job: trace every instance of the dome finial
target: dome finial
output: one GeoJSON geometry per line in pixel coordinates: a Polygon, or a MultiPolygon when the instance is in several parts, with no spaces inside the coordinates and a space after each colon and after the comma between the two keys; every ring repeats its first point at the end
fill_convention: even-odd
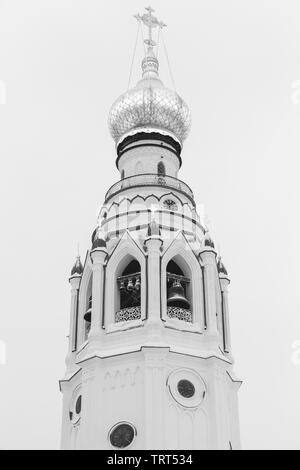
{"type": "Polygon", "coordinates": [[[159,64],[154,50],[155,42],[153,39],[153,29],[158,28],[162,37],[162,29],[166,26],[163,22],[159,22],[153,15],[153,8],[147,7],[147,12],[142,15],[135,15],[139,25],[138,32],[146,26],[149,30],[148,38],[144,40],[145,52],[145,56],[142,62],[143,78],[139,80],[135,87],[126,91],[113,104],[109,113],[109,126],[111,134],[116,143],[117,151],[121,150],[121,145],[127,137],[142,139],[141,134],[159,134],[171,138],[174,142],[175,148],[179,148],[179,154],[183,143],[189,132],[191,123],[191,117],[189,109],[187,105],[175,90],[171,90],[165,87],[158,75],[159,64]]]}
{"type": "Polygon", "coordinates": [[[81,276],[83,272],[83,268],[80,257],[79,252],[76,258],[76,259],[76,260],[72,268],[71,272],[71,276],[81,276]]]}
{"type": "Polygon", "coordinates": [[[148,27],[148,38],[143,40],[147,47],[147,51],[145,51],[145,57],[142,62],[143,78],[149,78],[158,77],[158,73],[159,63],[153,49],[157,44],[153,39],[152,30],[158,27],[161,29],[167,25],[162,22],[158,21],[158,19],[153,15],[154,9],[150,6],[144,9],[148,12],[142,15],[138,14],[134,16],[138,21],[148,27]]]}

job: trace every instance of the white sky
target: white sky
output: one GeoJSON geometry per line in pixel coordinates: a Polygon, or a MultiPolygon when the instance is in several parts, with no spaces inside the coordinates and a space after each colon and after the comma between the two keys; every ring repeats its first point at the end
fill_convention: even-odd
{"type": "MultiPolygon", "coordinates": [[[[111,103],[126,89],[136,31],[133,14],[144,10],[145,2],[140,0],[0,0],[0,92],[6,85],[6,104],[0,104],[0,151],[2,168],[0,178],[2,228],[1,235],[1,281],[0,340],[6,341],[7,365],[0,365],[0,448],[58,448],[60,436],[61,404],[58,381],[64,372],[70,301],[68,279],[79,241],[83,259],[96,223],[97,211],[109,186],[119,178],[115,165],[114,145],[107,128],[107,116],[111,103]]],[[[232,338],[236,373],[245,381],[240,393],[242,448],[271,449],[300,448],[300,366],[291,361],[293,341],[300,340],[299,238],[299,184],[300,60],[299,0],[199,0],[154,2],[158,17],[168,24],[165,37],[178,91],[190,106],[193,118],[192,130],[183,150],[183,166],[179,176],[194,189],[197,201],[205,204],[215,239],[220,244],[224,261],[231,275],[230,301],[232,338]]],[[[171,84],[162,55],[161,76],[167,86],[171,84]]],[[[133,83],[140,74],[137,60],[133,83]]]]}

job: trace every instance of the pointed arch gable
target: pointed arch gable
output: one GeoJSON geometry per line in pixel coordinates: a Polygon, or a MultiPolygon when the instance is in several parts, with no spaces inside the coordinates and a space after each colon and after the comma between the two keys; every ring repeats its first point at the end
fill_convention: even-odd
{"type": "Polygon", "coordinates": [[[186,276],[190,278],[190,298],[194,324],[199,325],[200,330],[204,332],[204,316],[202,284],[202,271],[198,260],[194,252],[182,232],[179,232],[177,236],[162,254],[161,269],[161,281],[162,303],[162,315],[164,320],[168,321],[169,319],[167,315],[167,279],[166,272],[169,261],[174,260],[182,270],[186,276]]]}
{"type": "Polygon", "coordinates": [[[191,245],[182,231],[181,230],[176,233],[174,239],[170,242],[172,243],[168,244],[163,252],[162,257],[167,256],[167,257],[172,256],[167,252],[174,253],[179,249],[182,253],[184,250],[187,254],[189,252],[188,257],[193,256],[194,260],[199,264],[197,256],[191,245]]]}
{"type": "Polygon", "coordinates": [[[128,231],[126,231],[118,243],[109,257],[106,268],[105,303],[105,329],[114,324],[115,320],[115,314],[118,307],[118,294],[117,277],[121,275],[123,271],[130,261],[135,259],[139,262],[141,269],[141,318],[144,319],[146,315],[146,258],[144,252],[132,237],[128,231]]]}
{"type": "Polygon", "coordinates": [[[110,254],[109,252],[107,264],[108,265],[112,257],[115,256],[115,251],[120,250],[125,246],[130,246],[133,250],[137,250],[141,253],[137,256],[141,256],[142,255],[145,259],[145,255],[142,249],[131,235],[129,231],[130,230],[126,230],[118,241],[113,250],[110,254]],[[126,242],[128,242],[128,245],[126,245],[126,242]]]}

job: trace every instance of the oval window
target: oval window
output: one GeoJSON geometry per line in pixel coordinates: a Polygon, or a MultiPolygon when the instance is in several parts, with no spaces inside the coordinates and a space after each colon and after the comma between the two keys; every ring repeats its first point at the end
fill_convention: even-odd
{"type": "Polygon", "coordinates": [[[125,448],[129,446],[133,441],[134,438],[136,434],[135,428],[131,425],[127,423],[120,423],[113,428],[110,433],[110,441],[111,445],[117,448],[125,448]]]}
{"type": "Polygon", "coordinates": [[[177,387],[179,394],[186,398],[190,398],[194,396],[195,392],[195,388],[192,382],[183,379],[178,382],[177,387]]]}
{"type": "Polygon", "coordinates": [[[80,414],[81,412],[81,403],[82,399],[81,394],[77,399],[75,407],[76,414],[80,414]]]}

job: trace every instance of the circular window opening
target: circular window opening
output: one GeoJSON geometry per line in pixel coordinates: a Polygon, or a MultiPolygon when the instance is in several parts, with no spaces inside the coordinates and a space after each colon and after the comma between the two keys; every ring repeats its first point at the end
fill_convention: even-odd
{"type": "Polygon", "coordinates": [[[177,385],[178,393],[185,398],[190,398],[194,396],[195,392],[195,388],[192,382],[191,382],[187,380],[180,380],[177,385]]]}
{"type": "Polygon", "coordinates": [[[176,211],[178,210],[178,206],[177,206],[176,202],[170,199],[168,199],[163,202],[164,209],[165,208],[171,211],[176,211]]]}
{"type": "Polygon", "coordinates": [[[111,430],[110,435],[110,441],[111,445],[117,448],[125,448],[129,446],[133,441],[134,438],[136,434],[135,428],[131,425],[127,423],[122,423],[117,425],[111,430]]]}
{"type": "Polygon", "coordinates": [[[80,414],[81,412],[81,405],[82,399],[81,394],[77,399],[75,407],[76,414],[80,414]]]}

